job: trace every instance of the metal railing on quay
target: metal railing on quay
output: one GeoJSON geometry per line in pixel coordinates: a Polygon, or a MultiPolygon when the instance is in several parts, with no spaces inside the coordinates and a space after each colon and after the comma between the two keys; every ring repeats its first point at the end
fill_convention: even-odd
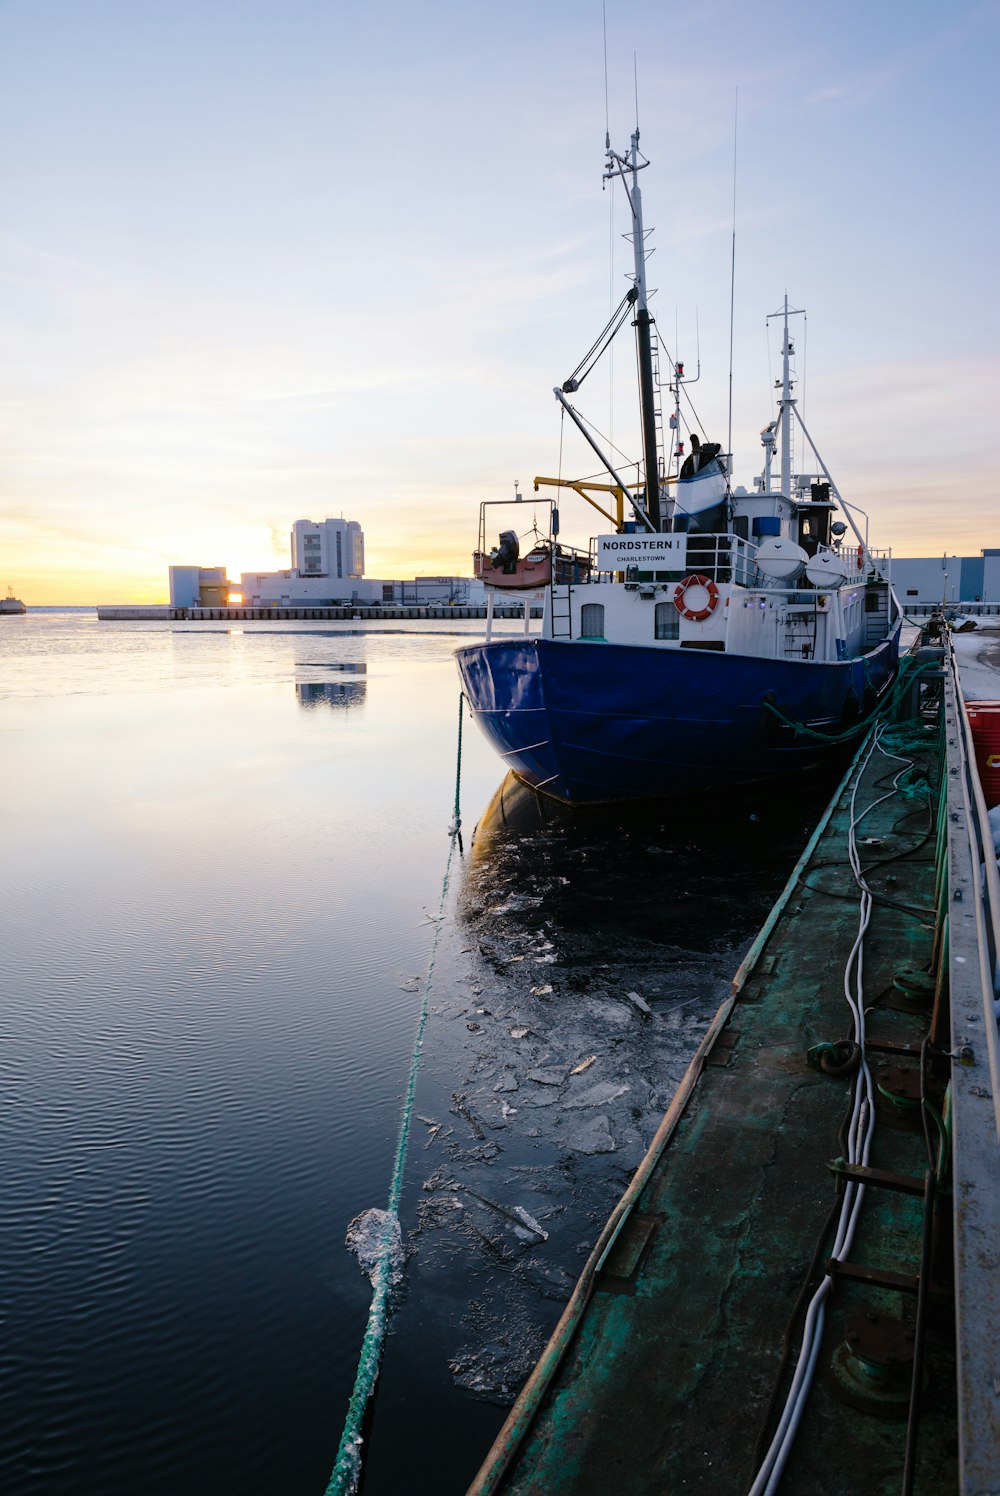
{"type": "Polygon", "coordinates": [[[973,973],[962,973],[963,977],[974,976],[983,1012],[985,1041],[997,1141],[1000,1146],[1000,1032],[997,1020],[998,956],[1000,952],[1000,876],[988,812],[976,763],[975,748],[951,634],[946,637],[946,730],[948,757],[949,818],[954,825],[956,814],[968,837],[970,859],[974,875],[981,867],[980,887],[973,889],[972,906],[976,939],[976,961],[963,960],[963,965],[973,965],[973,973]]]}
{"type": "Polygon", "coordinates": [[[1000,876],[953,644],[948,633],[944,642],[944,827],[936,955],[945,964],[950,1015],[950,1083],[947,1112],[951,1144],[959,1453],[958,1490],[965,1496],[984,1496],[995,1490],[1000,1447],[1000,1365],[997,1348],[1000,1343],[1000,1188],[1000,1045],[996,1001],[1000,939],[1000,876]]]}

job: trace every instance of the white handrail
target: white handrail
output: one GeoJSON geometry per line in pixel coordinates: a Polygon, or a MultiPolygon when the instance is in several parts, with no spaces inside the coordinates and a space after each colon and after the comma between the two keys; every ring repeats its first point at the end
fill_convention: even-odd
{"type": "Polygon", "coordinates": [[[947,642],[949,666],[956,698],[958,731],[956,737],[961,798],[973,868],[982,865],[983,873],[979,895],[974,901],[978,956],[978,977],[983,1002],[988,1063],[997,1139],[1000,1144],[1000,1030],[997,1019],[996,1000],[997,963],[1000,958],[1000,877],[988,813],[975,759],[975,746],[961,682],[953,641],[949,632],[947,642]]]}

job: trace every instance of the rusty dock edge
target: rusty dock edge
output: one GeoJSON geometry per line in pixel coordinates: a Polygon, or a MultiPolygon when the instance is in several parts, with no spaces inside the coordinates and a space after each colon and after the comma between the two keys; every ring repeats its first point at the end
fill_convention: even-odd
{"type": "MultiPolygon", "coordinates": [[[[468,1496],[588,1496],[615,1486],[627,1494],[747,1491],[773,1432],[796,1362],[804,1300],[829,1268],[830,1217],[851,1170],[840,1157],[850,1081],[831,1057],[850,1029],[842,975],[858,930],[858,891],[847,863],[846,836],[852,813],[879,799],[902,762],[888,760],[866,740],[825,812],[697,1051],[643,1161],[600,1235],[555,1331],[471,1487],[468,1496]]],[[[960,875],[954,800],[960,782],[947,757],[961,739],[954,672],[948,663],[944,708],[935,726],[922,719],[887,729],[886,747],[914,759],[901,791],[873,806],[858,833],[877,900],[865,944],[865,998],[878,1123],[858,1231],[846,1261],[836,1264],[816,1378],[781,1486],[782,1492],[994,1492],[1000,1490],[996,1395],[997,1283],[981,1298],[996,1259],[997,1159],[990,1080],[967,1040],[961,1067],[949,1028],[949,903],[960,875]],[[978,1141],[953,1171],[965,1194],[953,1221],[950,1127],[953,1100],[957,1131],[971,1100],[978,1141]],[[962,1311],[956,1371],[953,1267],[962,1311]],[[979,1318],[968,1338],[963,1319],[979,1318]]]]}

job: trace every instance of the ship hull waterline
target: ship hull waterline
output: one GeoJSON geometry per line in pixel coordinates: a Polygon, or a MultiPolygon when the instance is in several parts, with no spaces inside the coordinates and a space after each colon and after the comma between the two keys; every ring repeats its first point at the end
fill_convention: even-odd
{"type": "Polygon", "coordinates": [[[890,687],[898,669],[899,624],[881,644],[863,657],[838,662],[780,660],[719,652],[541,639],[502,640],[460,647],[456,658],[465,696],[476,722],[505,765],[532,788],[566,805],[666,797],[709,788],[724,788],[809,769],[844,747],[844,740],[826,743],[793,731],[767,705],[814,732],[837,734],[868,713],[890,687]]]}

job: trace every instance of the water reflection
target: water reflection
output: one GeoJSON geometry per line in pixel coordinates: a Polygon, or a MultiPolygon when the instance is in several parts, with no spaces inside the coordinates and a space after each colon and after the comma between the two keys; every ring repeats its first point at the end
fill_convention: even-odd
{"type": "Polygon", "coordinates": [[[296,698],[300,706],[311,709],[323,705],[338,709],[363,706],[367,696],[367,664],[354,662],[333,662],[297,664],[297,671],[309,670],[309,677],[295,681],[296,698]],[[328,673],[333,678],[323,679],[328,673]]]}
{"type": "Polygon", "coordinates": [[[502,917],[535,910],[559,950],[559,963],[575,961],[584,948],[594,957],[596,931],[602,959],[634,966],[642,952],[680,948],[700,954],[747,937],[762,920],[840,774],[837,768],[776,785],[766,783],[683,799],[570,809],[536,793],[509,774],[499,786],[474,831],[460,905],[464,921],[475,926],[487,914],[494,935],[502,917]]]}

